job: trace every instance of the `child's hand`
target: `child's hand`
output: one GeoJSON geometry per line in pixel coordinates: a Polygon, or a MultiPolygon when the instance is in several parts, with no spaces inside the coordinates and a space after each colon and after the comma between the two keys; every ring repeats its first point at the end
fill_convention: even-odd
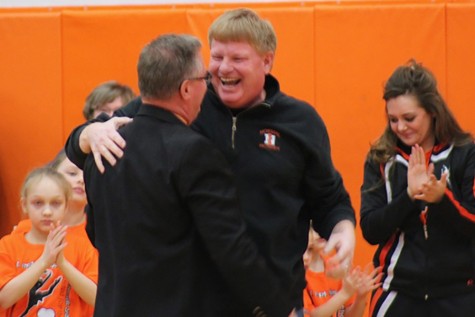
{"type": "Polygon", "coordinates": [[[66,243],[64,239],[66,235],[67,226],[60,225],[59,222],[55,225],[51,225],[51,229],[46,241],[44,249],[42,256],[42,260],[43,260],[46,267],[50,267],[52,264],[56,263],[59,254],[62,254],[62,252],[66,246],[66,243]]]}
{"type": "Polygon", "coordinates": [[[350,297],[356,292],[360,283],[360,271],[355,269],[349,270],[343,279],[342,290],[343,291],[350,297]]]}
{"type": "Polygon", "coordinates": [[[362,271],[358,266],[352,271],[357,271],[358,277],[357,286],[357,295],[361,297],[366,296],[370,292],[375,289],[381,286],[380,282],[382,275],[381,270],[382,272],[382,266],[378,267],[372,270],[372,264],[368,263],[362,271]]]}

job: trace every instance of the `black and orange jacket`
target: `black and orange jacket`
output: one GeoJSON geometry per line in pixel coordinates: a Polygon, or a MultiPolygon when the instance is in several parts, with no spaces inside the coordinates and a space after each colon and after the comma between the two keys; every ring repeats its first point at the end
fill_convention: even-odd
{"type": "Polygon", "coordinates": [[[419,200],[412,201],[407,193],[407,170],[410,148],[399,144],[395,155],[384,166],[367,160],[364,170],[364,181],[361,191],[361,215],[360,222],[364,238],[371,244],[378,245],[373,261],[375,266],[383,266],[383,289],[387,291],[398,291],[404,294],[418,298],[439,298],[474,291],[475,267],[475,191],[474,183],[475,171],[475,145],[471,143],[463,146],[443,145],[435,146],[430,155],[430,160],[435,166],[434,173],[438,179],[444,171],[449,173],[445,194],[440,202],[427,204],[419,200]],[[421,213],[428,206],[426,214],[421,213]]]}

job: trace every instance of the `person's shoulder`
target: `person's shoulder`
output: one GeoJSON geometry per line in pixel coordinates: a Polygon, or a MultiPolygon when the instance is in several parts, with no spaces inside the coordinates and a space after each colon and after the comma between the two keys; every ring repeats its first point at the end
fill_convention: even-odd
{"type": "Polygon", "coordinates": [[[114,112],[114,116],[124,117],[125,116],[130,117],[134,117],[138,112],[140,108],[143,103],[141,97],[137,97],[133,99],[128,103],[128,104],[120,108],[114,112]]]}
{"type": "Polygon", "coordinates": [[[310,102],[288,94],[287,93],[282,91],[278,91],[272,96],[269,97],[270,101],[278,104],[282,106],[286,106],[297,107],[298,109],[302,108],[303,109],[314,109],[310,103],[310,102]]]}
{"type": "Polygon", "coordinates": [[[66,240],[68,244],[68,245],[65,252],[70,253],[83,254],[81,253],[95,252],[95,249],[96,250],[87,236],[87,235],[84,231],[84,234],[77,231],[69,232],[69,230],[68,229],[68,233],[66,236],[66,240]]]}
{"type": "Polygon", "coordinates": [[[68,234],[79,235],[87,238],[86,227],[86,223],[85,221],[81,223],[76,225],[69,226],[67,232],[68,230],[68,234]]]}
{"type": "Polygon", "coordinates": [[[307,101],[288,95],[282,92],[280,92],[273,101],[272,106],[277,111],[285,112],[286,115],[296,116],[300,117],[304,121],[318,121],[323,122],[316,108],[307,101]]]}
{"type": "Polygon", "coordinates": [[[193,130],[189,127],[179,127],[178,130],[181,134],[179,139],[180,141],[180,145],[194,148],[201,149],[202,151],[215,149],[215,147],[209,139],[197,132],[193,130]]]}
{"type": "Polygon", "coordinates": [[[280,112],[284,111],[303,116],[318,117],[318,115],[315,107],[312,106],[310,102],[298,98],[290,95],[280,89],[280,85],[278,79],[271,75],[267,75],[266,78],[265,88],[266,94],[266,102],[270,104],[271,108],[280,112]]]}
{"type": "Polygon", "coordinates": [[[89,238],[88,240],[87,234],[85,230],[85,226],[81,224],[77,226],[69,227],[67,230],[67,235],[66,235],[68,242],[68,244],[79,244],[90,243],[89,238]]]}
{"type": "Polygon", "coordinates": [[[25,233],[29,231],[31,229],[32,225],[31,220],[29,219],[23,219],[15,226],[14,227],[12,232],[19,233],[25,233]]]}
{"type": "Polygon", "coordinates": [[[300,134],[303,138],[307,138],[310,135],[326,135],[327,131],[326,124],[315,108],[307,102],[284,94],[280,92],[280,96],[277,97],[272,105],[272,116],[277,122],[290,125],[293,133],[300,134]]]}
{"type": "Polygon", "coordinates": [[[20,233],[15,231],[11,233],[3,236],[0,240],[0,250],[3,252],[10,252],[18,248],[22,248],[26,247],[26,240],[24,236],[24,232],[20,233]]]}
{"type": "Polygon", "coordinates": [[[275,95],[275,101],[286,106],[299,107],[306,109],[310,108],[314,109],[309,102],[287,94],[286,93],[282,91],[275,95]]]}
{"type": "Polygon", "coordinates": [[[175,158],[183,162],[189,162],[190,160],[196,162],[210,161],[216,162],[216,160],[224,160],[224,156],[208,138],[186,126],[175,127],[175,135],[169,138],[168,142],[170,153],[174,153],[175,158]]]}
{"type": "Polygon", "coordinates": [[[449,153],[452,158],[452,159],[459,160],[461,159],[464,160],[468,157],[473,158],[471,157],[475,158],[475,143],[473,142],[466,142],[457,145],[453,144],[447,147],[447,148],[442,150],[438,154],[442,156],[447,156],[449,153]]]}
{"type": "Polygon", "coordinates": [[[464,144],[457,146],[455,146],[455,149],[458,149],[464,151],[468,151],[470,152],[475,151],[475,141],[471,141],[473,142],[465,142],[464,144]]]}
{"type": "Polygon", "coordinates": [[[0,238],[0,245],[2,246],[9,243],[12,235],[14,233],[10,233],[5,235],[0,238]]]}
{"type": "MultiPolygon", "coordinates": [[[[150,140],[158,138],[162,141],[149,145],[155,148],[155,151],[160,151],[164,155],[166,153],[180,156],[185,155],[190,152],[199,151],[204,151],[212,146],[210,141],[205,137],[193,130],[190,126],[180,123],[170,121],[168,125],[161,122],[156,125],[156,129],[150,130],[150,134],[146,137],[150,140]]],[[[136,138],[139,134],[135,134],[136,138]]],[[[126,150],[126,156],[127,154],[127,148],[126,150]]]]}

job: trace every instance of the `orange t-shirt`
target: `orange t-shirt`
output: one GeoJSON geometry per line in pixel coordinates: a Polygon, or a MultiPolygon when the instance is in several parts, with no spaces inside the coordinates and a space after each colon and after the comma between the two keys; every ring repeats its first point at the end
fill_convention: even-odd
{"type": "MultiPolygon", "coordinates": [[[[307,269],[306,274],[307,287],[304,290],[304,309],[309,312],[313,309],[319,307],[325,303],[342,288],[342,281],[330,278],[326,276],[324,272],[314,272],[307,269]]],[[[354,295],[353,297],[348,300],[336,313],[331,316],[336,317],[340,317],[344,316],[345,309],[352,305],[355,299],[354,295]]]]}
{"type": "MultiPolygon", "coordinates": [[[[26,233],[30,231],[32,226],[31,221],[30,219],[25,219],[23,220],[22,220],[13,228],[12,233],[26,233]]],[[[85,221],[80,224],[72,226],[69,226],[67,230],[68,234],[77,234],[82,235],[87,239],[88,239],[87,234],[85,229],[86,223],[85,221]]]]}
{"type": "MultiPolygon", "coordinates": [[[[6,310],[0,309],[0,316],[50,316],[61,317],[65,316],[76,317],[87,317],[92,316],[91,306],[85,303],[77,294],[56,265],[52,265],[44,272],[31,290],[16,303],[6,310]]],[[[4,287],[9,281],[23,272],[29,267],[43,254],[44,244],[32,244],[27,241],[24,233],[15,232],[2,238],[0,242],[0,289],[4,287]]],[[[97,284],[98,274],[98,254],[96,249],[91,245],[90,241],[79,235],[67,234],[66,239],[68,244],[64,251],[64,255],[69,262],[86,276],[97,284]]]]}

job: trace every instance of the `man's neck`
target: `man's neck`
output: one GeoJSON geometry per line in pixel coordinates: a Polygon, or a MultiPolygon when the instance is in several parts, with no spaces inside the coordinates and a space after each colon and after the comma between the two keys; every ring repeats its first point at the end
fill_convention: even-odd
{"type": "Polygon", "coordinates": [[[173,97],[167,100],[164,100],[148,98],[142,97],[142,101],[145,105],[146,104],[160,108],[166,110],[170,112],[186,125],[190,125],[191,121],[187,119],[186,113],[183,110],[183,108],[178,101],[174,98],[173,97]]]}

